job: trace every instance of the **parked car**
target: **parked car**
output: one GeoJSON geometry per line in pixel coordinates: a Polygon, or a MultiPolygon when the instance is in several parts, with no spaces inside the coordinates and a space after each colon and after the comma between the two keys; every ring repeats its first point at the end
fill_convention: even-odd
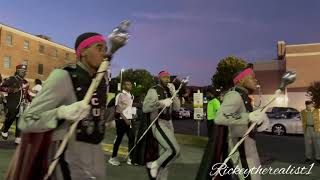
{"type": "Polygon", "coordinates": [[[270,107],[266,113],[269,118],[280,119],[282,118],[285,119],[293,117],[299,115],[300,113],[297,109],[289,107],[272,107],[271,109],[270,107]]]}
{"type": "Polygon", "coordinates": [[[182,107],[177,111],[173,111],[173,118],[180,119],[193,118],[193,112],[190,110],[186,108],[182,107]]]}
{"type": "Polygon", "coordinates": [[[286,117],[284,118],[269,118],[270,122],[270,126],[266,131],[266,132],[270,132],[276,135],[281,136],[287,134],[303,134],[302,122],[299,114],[294,113],[293,115],[286,115],[286,117]]]}

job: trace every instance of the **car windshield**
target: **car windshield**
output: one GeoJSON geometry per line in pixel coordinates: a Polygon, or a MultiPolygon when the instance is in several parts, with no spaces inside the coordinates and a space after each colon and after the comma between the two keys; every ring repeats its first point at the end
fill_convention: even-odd
{"type": "Polygon", "coordinates": [[[299,111],[293,108],[289,108],[288,111],[289,112],[298,112],[299,114],[299,111]]]}
{"type": "Polygon", "coordinates": [[[268,109],[267,113],[268,112],[272,112],[270,111],[275,112],[299,112],[297,109],[288,107],[275,107],[268,109]]]}

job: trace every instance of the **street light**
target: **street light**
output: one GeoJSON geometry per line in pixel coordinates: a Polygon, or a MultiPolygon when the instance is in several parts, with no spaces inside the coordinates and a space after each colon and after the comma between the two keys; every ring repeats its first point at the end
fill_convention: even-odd
{"type": "Polygon", "coordinates": [[[123,68],[121,68],[120,73],[120,84],[118,86],[118,90],[121,91],[122,87],[122,73],[126,70],[123,68]]]}

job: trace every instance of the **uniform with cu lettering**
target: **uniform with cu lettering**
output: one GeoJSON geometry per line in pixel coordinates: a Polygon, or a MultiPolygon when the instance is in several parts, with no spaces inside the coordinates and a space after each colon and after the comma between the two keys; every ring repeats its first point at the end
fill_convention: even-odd
{"type": "MultiPolygon", "coordinates": [[[[69,105],[83,99],[91,83],[94,74],[90,74],[85,65],[80,62],[75,66],[69,66],[63,69],[57,69],[52,72],[41,90],[33,100],[30,106],[21,117],[19,126],[23,132],[44,132],[52,129],[51,137],[47,138],[51,141],[48,151],[49,160],[45,163],[50,164],[57,149],[71,124],[70,122],[62,119],[57,119],[56,108],[62,105],[69,105]]],[[[105,179],[105,157],[100,144],[104,138],[105,130],[105,118],[107,87],[107,81],[103,79],[94,94],[90,102],[91,108],[90,114],[80,121],[74,134],[69,141],[66,149],[58,164],[51,179],[75,179],[84,180],[92,178],[99,180],[105,179]]],[[[32,133],[30,133],[29,141],[32,141],[32,133]]]]}
{"type": "Polygon", "coordinates": [[[72,124],[77,121],[79,122],[74,132],[68,141],[67,145],[59,159],[58,163],[53,172],[49,178],[51,180],[86,180],[90,179],[101,180],[106,180],[106,162],[104,153],[101,144],[105,134],[105,115],[108,84],[107,75],[102,79],[93,93],[89,105],[83,100],[93,80],[97,73],[108,74],[104,72],[97,72],[94,68],[98,65],[91,66],[86,63],[90,61],[97,62],[105,56],[105,45],[106,41],[104,37],[97,33],[88,32],[80,35],[76,40],[75,47],[78,60],[77,64],[68,66],[64,68],[53,70],[40,91],[20,118],[19,127],[23,133],[21,144],[18,148],[9,168],[6,180],[42,180],[47,172],[49,164],[53,161],[57,150],[72,124]],[[87,58],[82,58],[81,54],[84,50],[92,53],[87,58]]]}

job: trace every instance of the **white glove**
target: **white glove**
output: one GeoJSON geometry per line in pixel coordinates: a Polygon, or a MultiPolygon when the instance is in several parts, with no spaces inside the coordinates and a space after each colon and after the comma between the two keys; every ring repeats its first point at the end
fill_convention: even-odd
{"type": "Polygon", "coordinates": [[[169,107],[172,103],[172,102],[171,98],[165,98],[167,99],[160,100],[158,101],[162,107],[169,107]]]}
{"type": "Polygon", "coordinates": [[[59,119],[63,119],[71,121],[75,121],[84,119],[90,112],[91,106],[87,104],[83,101],[79,101],[67,106],[65,105],[62,106],[57,109],[57,118],[59,119]]]}
{"type": "Polygon", "coordinates": [[[170,83],[168,83],[167,86],[169,89],[171,95],[173,95],[175,92],[175,88],[174,84],[170,83]]]}
{"type": "Polygon", "coordinates": [[[260,132],[262,132],[268,129],[269,127],[270,129],[270,122],[268,117],[266,117],[266,119],[257,127],[257,131],[260,132]]]}
{"type": "Polygon", "coordinates": [[[257,123],[257,125],[259,125],[264,122],[267,118],[268,121],[268,118],[265,112],[261,112],[261,110],[259,109],[254,111],[250,113],[249,114],[249,121],[253,123],[257,123]]]}

